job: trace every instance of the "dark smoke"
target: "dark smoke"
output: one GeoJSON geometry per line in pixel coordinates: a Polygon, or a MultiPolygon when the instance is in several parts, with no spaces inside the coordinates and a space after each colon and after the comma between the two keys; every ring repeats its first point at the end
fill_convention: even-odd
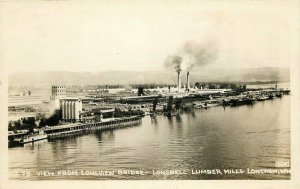
{"type": "Polygon", "coordinates": [[[191,41],[185,43],[181,49],[175,54],[167,57],[166,61],[165,62],[165,66],[166,68],[170,68],[174,67],[177,72],[183,70],[190,72],[194,67],[200,67],[208,64],[214,61],[217,57],[217,50],[214,44],[215,43],[210,42],[198,43],[191,41]]]}
{"type": "Polygon", "coordinates": [[[181,70],[182,57],[175,55],[171,55],[169,56],[168,56],[166,60],[165,65],[167,68],[172,67],[176,70],[176,72],[180,73],[182,69],[181,70]]]}

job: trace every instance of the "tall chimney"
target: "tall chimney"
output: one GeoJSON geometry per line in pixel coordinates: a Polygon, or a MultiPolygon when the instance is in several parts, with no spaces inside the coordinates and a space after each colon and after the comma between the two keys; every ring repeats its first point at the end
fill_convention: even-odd
{"type": "Polygon", "coordinates": [[[180,92],[181,83],[180,80],[180,71],[177,71],[178,75],[178,92],[180,92]]]}
{"type": "Polygon", "coordinates": [[[190,88],[189,76],[189,72],[187,72],[187,90],[191,89],[190,88]]]}

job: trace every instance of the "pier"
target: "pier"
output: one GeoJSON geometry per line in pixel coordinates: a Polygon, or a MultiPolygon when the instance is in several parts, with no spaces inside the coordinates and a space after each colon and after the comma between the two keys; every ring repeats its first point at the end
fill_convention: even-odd
{"type": "Polygon", "coordinates": [[[105,130],[121,128],[139,125],[139,124],[143,123],[140,116],[132,116],[134,117],[122,118],[116,118],[112,120],[99,122],[89,123],[79,123],[75,124],[65,125],[50,127],[47,128],[43,131],[48,135],[48,139],[54,139],[61,138],[69,136],[76,134],[78,134],[93,130],[101,130],[101,131],[105,130]]]}

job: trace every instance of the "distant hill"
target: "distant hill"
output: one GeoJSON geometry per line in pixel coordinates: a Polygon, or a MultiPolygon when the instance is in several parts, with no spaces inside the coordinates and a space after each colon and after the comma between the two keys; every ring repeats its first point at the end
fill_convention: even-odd
{"type": "MultiPolygon", "coordinates": [[[[142,72],[134,71],[117,71],[93,72],[78,72],[58,71],[36,72],[16,73],[9,75],[9,86],[49,86],[54,84],[77,85],[93,85],[118,84],[122,85],[131,84],[147,84],[151,83],[160,84],[176,84],[177,78],[177,73],[172,70],[168,71],[146,71],[142,72]]],[[[190,74],[190,78],[191,82],[208,81],[290,81],[290,72],[289,68],[275,68],[267,67],[265,68],[250,68],[228,69],[204,69],[192,71],[190,74]]],[[[182,71],[182,82],[186,82],[186,73],[182,71]]]]}

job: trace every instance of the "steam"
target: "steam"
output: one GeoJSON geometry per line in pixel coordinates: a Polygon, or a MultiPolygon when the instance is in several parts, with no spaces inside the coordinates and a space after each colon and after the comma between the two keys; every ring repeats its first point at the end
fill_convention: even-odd
{"type": "Polygon", "coordinates": [[[193,41],[187,41],[183,46],[178,52],[172,55],[168,56],[165,62],[165,67],[168,68],[173,68],[179,73],[183,70],[189,72],[193,69],[199,67],[201,67],[210,63],[214,61],[217,57],[217,49],[215,45],[216,44],[211,41],[209,41],[201,43],[197,43],[193,41]]]}
{"type": "Polygon", "coordinates": [[[49,105],[48,106],[48,112],[46,116],[48,117],[46,118],[48,118],[55,113],[56,110],[53,104],[49,105]]]}

